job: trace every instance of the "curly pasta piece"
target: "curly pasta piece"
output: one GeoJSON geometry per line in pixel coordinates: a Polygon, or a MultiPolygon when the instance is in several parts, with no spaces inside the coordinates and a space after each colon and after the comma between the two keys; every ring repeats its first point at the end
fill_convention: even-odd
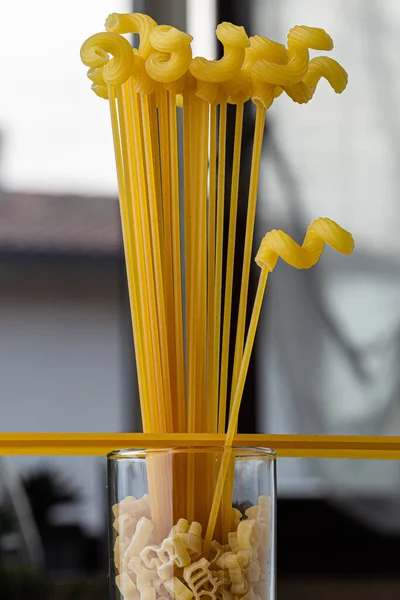
{"type": "Polygon", "coordinates": [[[261,245],[256,257],[256,262],[261,268],[265,268],[272,273],[279,257],[292,266],[298,269],[310,268],[317,263],[324,249],[325,244],[328,244],[337,251],[348,256],[353,251],[354,245],[354,241],[352,235],[329,218],[319,218],[312,222],[308,228],[304,240],[303,245],[299,246],[289,235],[282,231],[278,230],[273,230],[266,234],[262,241],[261,245]]]}
{"type": "Polygon", "coordinates": [[[197,57],[193,59],[190,65],[190,72],[196,79],[208,82],[220,83],[226,81],[238,73],[242,66],[245,56],[245,50],[249,45],[249,40],[244,28],[225,22],[218,25],[216,32],[217,39],[224,45],[224,56],[219,60],[208,60],[202,57],[197,57]]]}
{"type": "Polygon", "coordinates": [[[134,66],[134,56],[131,45],[126,39],[115,33],[107,32],[94,34],[85,41],[81,48],[80,55],[82,62],[87,66],[93,68],[98,68],[102,67],[102,76],[105,83],[112,85],[119,85],[125,82],[131,74],[134,66]],[[109,55],[112,55],[111,61],[109,55]]]}
{"type": "Polygon", "coordinates": [[[264,60],[277,64],[286,65],[289,59],[288,52],[285,46],[268,38],[263,36],[256,35],[249,38],[250,46],[245,51],[245,57],[243,65],[243,69],[251,69],[257,61],[264,60]]]}
{"type": "Polygon", "coordinates": [[[309,49],[327,50],[331,50],[333,46],[332,39],[323,29],[303,26],[296,26],[289,31],[288,36],[288,50],[287,50],[289,61],[285,64],[280,64],[263,59],[255,62],[252,68],[252,72],[255,77],[266,83],[282,87],[293,85],[301,81],[307,72],[309,61],[309,49]]]}
{"type": "Polygon", "coordinates": [[[132,33],[140,35],[139,46],[137,52],[140,57],[146,60],[153,50],[150,41],[150,32],[157,26],[157,22],[149,16],[141,13],[131,13],[125,14],[111,13],[106,20],[105,25],[107,31],[121,34],[132,33]]]}
{"type": "Polygon", "coordinates": [[[285,87],[285,91],[293,101],[302,104],[309,102],[312,98],[315,92],[319,80],[323,77],[327,80],[336,93],[342,93],[347,85],[348,77],[346,72],[337,61],[328,57],[315,57],[310,61],[308,70],[302,81],[292,86],[285,87]]]}
{"type": "Polygon", "coordinates": [[[151,54],[147,59],[145,64],[148,75],[157,82],[164,83],[169,83],[174,82],[182,78],[188,70],[192,57],[192,53],[190,45],[193,38],[188,34],[168,25],[159,25],[150,31],[150,41],[152,46],[156,51],[151,54]]]}
{"type": "Polygon", "coordinates": [[[299,50],[304,48],[325,51],[329,51],[333,49],[333,40],[325,30],[321,28],[305,26],[295,26],[289,30],[287,37],[288,52],[289,56],[299,50]]]}
{"type": "Polygon", "coordinates": [[[93,82],[91,88],[94,93],[100,97],[105,98],[103,99],[108,99],[108,90],[102,74],[103,68],[99,67],[100,68],[90,68],[87,73],[87,77],[93,82]]]}
{"type": "Polygon", "coordinates": [[[334,91],[339,94],[345,90],[348,82],[348,75],[341,65],[333,59],[329,57],[322,56],[320,57],[316,57],[311,60],[306,74],[303,79],[303,83],[313,92],[314,92],[320,79],[323,77],[327,80],[334,91]]]}

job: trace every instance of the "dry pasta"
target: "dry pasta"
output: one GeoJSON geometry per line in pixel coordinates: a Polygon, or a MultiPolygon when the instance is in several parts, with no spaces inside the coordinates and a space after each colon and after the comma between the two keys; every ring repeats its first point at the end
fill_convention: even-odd
{"type": "Polygon", "coordinates": [[[268,110],[283,93],[299,104],[310,102],[322,78],[339,94],[347,87],[347,73],[332,57],[309,55],[314,51],[332,51],[333,41],[323,29],[297,25],[288,32],[286,45],[259,35],[249,37],[244,28],[227,22],[217,26],[216,35],[223,47],[223,57],[217,61],[192,56],[190,35],[166,24],[158,24],[146,14],[112,14],[106,19],[106,32],[93,35],[81,47],[81,57],[96,95],[109,101],[112,124],[143,426],[146,433],[226,433],[226,445],[216,482],[207,477],[211,463],[201,457],[178,466],[172,482],[167,479],[161,456],[151,456],[148,461],[149,494],[139,500],[129,496],[113,507],[115,536],[114,560],[118,573],[117,585],[127,600],[190,599],[208,596],[213,600],[259,600],[266,580],[265,565],[270,542],[270,499],[263,497],[244,514],[232,505],[233,481],[229,466],[242,395],[268,275],[275,267],[279,257],[297,269],[310,268],[319,260],[326,243],[345,255],[353,251],[352,236],[330,219],[321,218],[311,223],[301,247],[284,232],[272,230],[265,236],[255,259],[261,270],[250,323],[246,328],[249,282],[265,121],[268,110]],[[247,212],[241,264],[235,261],[239,193],[244,109],[249,100],[256,105],[251,167],[248,182],[247,212]],[[227,181],[227,126],[228,104],[233,106],[235,121],[231,181],[227,181]],[[236,274],[240,280],[238,316],[232,310],[233,281],[236,274]],[[139,46],[134,49],[122,35],[128,33],[139,34],[139,46]],[[225,207],[229,210],[228,232],[224,231],[225,207]],[[223,511],[218,516],[224,488],[223,511]],[[182,131],[182,157],[178,137],[182,131]]]}

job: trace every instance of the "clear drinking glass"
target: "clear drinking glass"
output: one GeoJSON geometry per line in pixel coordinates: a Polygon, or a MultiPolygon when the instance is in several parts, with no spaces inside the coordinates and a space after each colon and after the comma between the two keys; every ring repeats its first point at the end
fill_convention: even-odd
{"type": "Polygon", "coordinates": [[[275,600],[276,508],[275,453],[269,449],[235,447],[230,449],[202,447],[114,451],[108,457],[110,600],[199,600],[203,597],[208,600],[275,600]],[[224,452],[230,453],[228,473],[225,479],[217,519],[208,543],[204,542],[219,470],[224,452]]]}

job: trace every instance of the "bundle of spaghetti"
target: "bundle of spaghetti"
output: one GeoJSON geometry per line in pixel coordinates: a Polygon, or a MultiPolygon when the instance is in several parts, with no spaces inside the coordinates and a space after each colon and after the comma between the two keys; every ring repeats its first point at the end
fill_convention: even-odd
{"type": "MultiPolygon", "coordinates": [[[[299,104],[310,101],[321,78],[325,78],[337,94],[347,87],[347,74],[337,62],[325,56],[310,58],[310,50],[332,50],[332,38],[322,29],[297,25],[288,32],[287,46],[258,35],[249,37],[243,27],[222,22],[215,32],[224,49],[220,60],[192,58],[191,36],[169,25],[158,25],[150,16],[138,13],[109,15],[105,32],[91,36],[82,46],[81,55],[96,95],[109,100],[118,182],[122,226],[143,427],[147,433],[187,433],[190,448],[192,433],[226,433],[228,447],[237,428],[239,408],[258,316],[245,329],[261,157],[266,114],[275,100],[283,93],[299,104]],[[239,183],[243,183],[241,163],[244,106],[250,100],[256,105],[251,167],[248,185],[247,210],[242,264],[235,260],[239,195],[239,183]],[[236,107],[231,180],[227,183],[227,105],[236,107]],[[236,275],[240,281],[239,307],[236,328],[232,328],[233,281],[236,275]],[[124,36],[128,33],[139,34],[139,47],[134,49],[124,36]],[[224,230],[225,210],[229,213],[228,228],[224,230]],[[226,414],[229,407],[229,424],[226,428],[226,414]]],[[[174,457],[173,478],[168,479],[168,465],[162,463],[165,457],[151,456],[148,461],[148,474],[153,513],[161,537],[175,518],[195,519],[208,528],[207,541],[217,525],[223,541],[230,532],[233,470],[226,481],[226,455],[219,472],[217,490],[223,479],[226,491],[222,507],[214,490],[217,483],[216,456],[199,457],[189,453],[187,458],[174,457]]],[[[312,225],[301,248],[281,232],[270,232],[263,242],[262,276],[252,313],[258,315],[268,274],[279,255],[298,268],[308,268],[321,254],[324,242],[332,243],[342,234],[324,219],[312,225]]]]}

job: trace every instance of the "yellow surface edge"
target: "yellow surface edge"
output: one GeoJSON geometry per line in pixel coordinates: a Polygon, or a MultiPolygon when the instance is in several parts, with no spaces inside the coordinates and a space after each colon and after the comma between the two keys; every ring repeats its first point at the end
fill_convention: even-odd
{"type": "MultiPolygon", "coordinates": [[[[128,448],[202,446],[224,446],[225,434],[152,434],[128,433],[16,433],[0,433],[0,455],[87,455],[104,456],[113,450],[128,448]]],[[[275,450],[278,457],[323,458],[372,459],[383,460],[400,460],[400,436],[336,436],[302,435],[239,434],[234,437],[234,445],[267,447],[275,450]]]]}

